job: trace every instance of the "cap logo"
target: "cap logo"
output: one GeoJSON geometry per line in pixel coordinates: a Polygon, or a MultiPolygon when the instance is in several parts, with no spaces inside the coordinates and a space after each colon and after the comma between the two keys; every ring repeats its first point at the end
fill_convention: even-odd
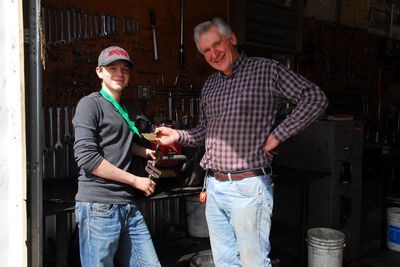
{"type": "Polygon", "coordinates": [[[116,55],[121,55],[125,57],[129,58],[129,56],[127,52],[123,50],[116,49],[114,50],[109,51],[108,56],[110,57],[116,55]]]}

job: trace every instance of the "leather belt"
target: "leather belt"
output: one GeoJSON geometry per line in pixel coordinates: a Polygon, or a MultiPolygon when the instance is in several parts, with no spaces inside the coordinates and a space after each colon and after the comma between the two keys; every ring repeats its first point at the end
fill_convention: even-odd
{"type": "Polygon", "coordinates": [[[216,180],[223,181],[233,180],[234,181],[240,180],[251,177],[260,176],[271,173],[271,168],[269,167],[265,167],[263,172],[262,168],[252,170],[248,170],[229,172],[223,172],[209,169],[208,172],[209,175],[214,177],[216,180]]]}

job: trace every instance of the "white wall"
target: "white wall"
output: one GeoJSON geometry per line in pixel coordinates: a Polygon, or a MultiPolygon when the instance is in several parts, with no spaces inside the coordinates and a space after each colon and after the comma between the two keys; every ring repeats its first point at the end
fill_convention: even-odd
{"type": "Polygon", "coordinates": [[[27,266],[26,227],[26,160],[25,119],[24,113],[25,107],[24,93],[23,37],[22,14],[22,0],[1,0],[0,3],[0,213],[0,266],[4,267],[27,266]]]}

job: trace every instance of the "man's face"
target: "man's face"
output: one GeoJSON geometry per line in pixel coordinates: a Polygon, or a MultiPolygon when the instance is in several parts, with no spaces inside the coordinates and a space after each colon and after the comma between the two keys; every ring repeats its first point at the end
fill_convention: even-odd
{"type": "Polygon", "coordinates": [[[209,65],[218,70],[222,72],[227,76],[232,76],[232,68],[235,61],[239,56],[236,46],[237,42],[236,36],[232,32],[231,36],[227,37],[220,33],[217,27],[211,27],[208,31],[204,32],[200,37],[198,43],[201,51],[205,59],[209,65]]]}
{"type": "Polygon", "coordinates": [[[123,60],[117,60],[106,66],[97,67],[96,71],[99,78],[103,80],[103,85],[107,87],[111,91],[121,91],[128,85],[130,73],[130,69],[128,63],[123,60]]]}

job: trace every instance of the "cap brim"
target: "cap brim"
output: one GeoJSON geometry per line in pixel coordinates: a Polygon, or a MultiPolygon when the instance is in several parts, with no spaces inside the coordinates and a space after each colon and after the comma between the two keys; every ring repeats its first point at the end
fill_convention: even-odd
{"type": "Polygon", "coordinates": [[[131,67],[135,66],[134,65],[132,61],[127,59],[128,58],[122,57],[124,58],[115,58],[114,56],[114,58],[100,62],[98,66],[105,66],[109,65],[114,62],[120,60],[126,61],[129,65],[131,67]]]}

